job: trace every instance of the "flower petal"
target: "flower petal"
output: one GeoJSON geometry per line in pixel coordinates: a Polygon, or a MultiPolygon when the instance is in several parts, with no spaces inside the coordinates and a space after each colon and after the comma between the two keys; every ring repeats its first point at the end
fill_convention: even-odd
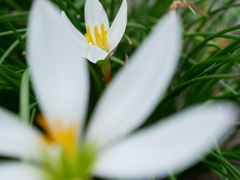
{"type": "Polygon", "coordinates": [[[107,15],[100,2],[98,1],[100,0],[87,0],[85,4],[85,10],[84,8],[85,18],[85,23],[87,28],[89,25],[92,33],[94,32],[94,26],[98,25],[98,27],[101,23],[105,23],[104,24],[107,31],[109,28],[109,23],[107,15]]]}
{"type": "Polygon", "coordinates": [[[29,25],[30,32],[28,38],[28,51],[30,59],[31,76],[35,91],[38,97],[40,106],[47,119],[51,121],[57,118],[61,118],[66,124],[84,119],[85,111],[87,106],[89,86],[88,81],[88,75],[86,61],[81,57],[81,53],[79,53],[79,47],[75,41],[71,31],[68,27],[64,26],[60,17],[60,13],[53,4],[46,0],[35,1],[31,10],[29,25]]]}
{"type": "Polygon", "coordinates": [[[180,50],[181,27],[179,18],[172,16],[168,16],[163,18],[140,48],[138,49],[136,54],[132,57],[128,65],[122,69],[122,71],[117,75],[103,95],[95,111],[91,120],[87,136],[87,141],[94,141],[99,146],[101,146],[128,133],[141,124],[149,116],[163,95],[170,82],[175,70],[180,50]]]}
{"type": "Polygon", "coordinates": [[[168,175],[169,172],[175,172],[195,163],[203,157],[207,153],[217,140],[223,137],[224,134],[228,132],[233,125],[233,120],[236,120],[237,116],[237,112],[233,105],[221,103],[215,103],[204,107],[196,106],[191,108],[169,118],[164,121],[142,130],[133,135],[127,139],[103,151],[100,155],[95,167],[95,175],[109,179],[144,179],[157,177],[161,178],[168,175]]]}
{"type": "Polygon", "coordinates": [[[11,113],[5,110],[0,108],[0,151],[1,155],[7,156],[15,158],[32,159],[37,159],[41,158],[39,156],[41,152],[40,135],[37,130],[34,129],[21,122],[11,113]]]}
{"type": "Polygon", "coordinates": [[[85,36],[77,30],[74,26],[70,21],[66,15],[64,11],[62,11],[61,16],[61,18],[65,26],[68,26],[71,30],[73,34],[76,38],[77,43],[80,45],[80,50],[82,51],[81,53],[84,58],[86,58],[87,57],[88,47],[87,41],[85,36]]]}
{"type": "Polygon", "coordinates": [[[96,46],[90,46],[87,56],[87,59],[92,62],[95,63],[99,60],[104,60],[108,54],[107,52],[103,50],[96,46]]]}
{"type": "Polygon", "coordinates": [[[32,166],[22,163],[1,163],[0,166],[0,179],[5,180],[43,180],[44,178],[41,173],[38,169],[32,166]]]}
{"type": "Polygon", "coordinates": [[[127,20],[127,4],[126,0],[123,0],[122,4],[119,10],[117,15],[114,20],[109,30],[109,37],[108,35],[109,41],[109,51],[111,52],[119,43],[122,38],[126,28],[127,20]]]}

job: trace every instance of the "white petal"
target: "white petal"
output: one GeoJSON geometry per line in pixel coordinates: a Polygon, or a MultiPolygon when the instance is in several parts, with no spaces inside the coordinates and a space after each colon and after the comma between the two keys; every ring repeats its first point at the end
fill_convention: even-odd
{"type": "Polygon", "coordinates": [[[96,46],[90,46],[87,56],[87,59],[92,62],[95,63],[99,60],[104,60],[108,54],[107,52],[103,50],[96,46]]]}
{"type": "Polygon", "coordinates": [[[160,100],[169,84],[176,68],[181,44],[180,40],[181,38],[181,29],[180,20],[174,16],[168,16],[163,18],[140,48],[138,49],[136,54],[131,58],[129,64],[125,67],[121,71],[112,82],[104,94],[98,105],[92,118],[87,136],[87,140],[94,141],[100,146],[128,133],[141,124],[150,114],[160,100]]]}
{"type": "Polygon", "coordinates": [[[3,180],[43,180],[44,178],[39,170],[32,166],[26,164],[20,163],[1,163],[0,166],[0,179],[3,180]]]}
{"type": "Polygon", "coordinates": [[[71,122],[78,123],[78,121],[84,119],[85,112],[87,105],[89,87],[88,82],[88,77],[86,61],[81,56],[78,45],[74,40],[71,30],[67,27],[63,25],[60,15],[60,12],[49,1],[43,0],[34,1],[31,11],[29,25],[30,32],[28,38],[28,51],[30,59],[30,63],[32,82],[34,86],[42,111],[50,121],[56,118],[60,118],[67,124],[71,122]]]}
{"type": "Polygon", "coordinates": [[[64,11],[63,10],[61,14],[61,18],[63,21],[64,25],[69,27],[71,30],[73,34],[76,38],[77,43],[80,45],[80,48],[82,56],[86,58],[87,57],[88,45],[86,38],[83,34],[78,31],[70,21],[66,15],[64,11]]]}
{"type": "Polygon", "coordinates": [[[85,23],[87,28],[89,25],[92,33],[94,32],[94,26],[98,26],[102,23],[104,23],[106,30],[110,29],[109,28],[109,24],[107,15],[100,2],[98,1],[100,0],[87,0],[85,4],[85,10],[84,8],[85,18],[85,23]]]}
{"type": "Polygon", "coordinates": [[[11,113],[5,110],[0,108],[0,151],[1,155],[17,158],[30,159],[38,159],[40,158],[41,148],[41,144],[39,133],[34,129],[21,122],[11,113]]]}
{"type": "Polygon", "coordinates": [[[114,20],[109,30],[109,36],[108,34],[109,42],[109,50],[110,52],[119,44],[120,40],[121,40],[126,28],[127,20],[127,4],[126,0],[123,0],[122,4],[119,10],[117,15],[114,20]]]}
{"type": "Polygon", "coordinates": [[[223,137],[224,134],[228,132],[233,125],[233,121],[237,119],[237,112],[234,106],[228,105],[223,103],[219,104],[215,103],[204,107],[195,106],[150,127],[138,132],[130,137],[102,152],[96,164],[95,171],[96,175],[109,179],[144,179],[156,177],[160,178],[168,175],[169,172],[175,172],[198,161],[207,153],[217,140],[223,137]]]}

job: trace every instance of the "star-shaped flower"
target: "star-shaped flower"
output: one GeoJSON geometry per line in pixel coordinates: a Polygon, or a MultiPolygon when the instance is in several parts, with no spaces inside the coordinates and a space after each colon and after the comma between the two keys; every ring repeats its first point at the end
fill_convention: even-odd
{"type": "Polygon", "coordinates": [[[80,46],[81,52],[83,57],[87,58],[91,62],[95,63],[99,60],[104,60],[110,52],[111,53],[116,48],[122,38],[126,28],[127,20],[127,4],[126,0],[123,0],[122,4],[110,28],[109,27],[109,21],[105,11],[101,4],[98,0],[87,0],[85,6],[85,14],[86,34],[84,35],[75,28],[68,19],[64,12],[62,12],[62,18],[64,23],[69,26],[77,41],[80,46]]]}
{"type": "Polygon", "coordinates": [[[70,180],[87,180],[93,176],[97,176],[109,179],[146,179],[150,177],[164,177],[170,172],[176,172],[196,162],[212,147],[216,140],[220,139],[233,125],[233,121],[236,117],[236,112],[233,105],[224,103],[214,103],[207,105],[200,105],[190,108],[148,127],[131,134],[138,127],[142,124],[151,113],[163,95],[170,82],[175,70],[180,50],[181,30],[179,18],[174,14],[165,17],[158,23],[153,31],[131,59],[128,65],[119,72],[103,94],[90,119],[90,123],[85,131],[83,131],[85,115],[88,104],[89,81],[86,61],[82,59],[77,45],[69,33],[70,29],[63,25],[56,8],[46,0],[38,0],[34,2],[30,15],[28,43],[28,50],[30,61],[31,78],[43,115],[38,117],[38,121],[45,133],[42,133],[35,128],[20,122],[12,113],[0,108],[0,151],[1,155],[23,159],[21,162],[0,162],[0,179],[11,180],[55,180],[59,179],[70,180]]]}

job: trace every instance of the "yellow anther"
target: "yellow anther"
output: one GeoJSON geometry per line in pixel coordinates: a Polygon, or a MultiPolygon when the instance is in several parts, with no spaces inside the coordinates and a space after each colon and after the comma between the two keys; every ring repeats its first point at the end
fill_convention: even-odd
{"type": "Polygon", "coordinates": [[[87,39],[88,43],[92,43],[92,45],[96,45],[94,43],[94,41],[91,34],[90,26],[89,26],[86,28],[87,32],[85,35],[87,39]]]}
{"type": "Polygon", "coordinates": [[[108,48],[107,45],[108,47],[108,39],[107,38],[108,30],[105,30],[105,26],[104,23],[101,23],[101,27],[102,41],[102,47],[106,52],[108,48]]]}
{"type": "Polygon", "coordinates": [[[105,26],[104,23],[101,23],[100,26],[101,31],[99,34],[99,30],[97,25],[95,26],[94,27],[94,36],[95,38],[93,39],[90,28],[90,26],[89,26],[86,28],[87,32],[85,35],[87,40],[88,44],[95,45],[102,49],[106,51],[108,51],[108,40],[107,33],[108,35],[108,30],[105,30],[105,26]]]}
{"type": "Polygon", "coordinates": [[[103,46],[102,45],[102,42],[101,35],[98,30],[98,27],[96,26],[94,26],[94,32],[96,41],[96,45],[99,47],[103,46]]]}

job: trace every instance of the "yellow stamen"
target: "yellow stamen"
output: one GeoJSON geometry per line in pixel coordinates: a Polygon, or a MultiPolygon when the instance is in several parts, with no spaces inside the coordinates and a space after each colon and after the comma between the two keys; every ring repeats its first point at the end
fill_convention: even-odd
{"type": "Polygon", "coordinates": [[[99,47],[103,46],[102,45],[101,35],[98,30],[98,27],[96,26],[94,26],[94,32],[96,41],[96,45],[99,47]]]}
{"type": "Polygon", "coordinates": [[[95,45],[102,49],[106,51],[108,51],[108,40],[107,33],[108,35],[108,30],[105,30],[105,26],[104,23],[101,23],[100,25],[101,33],[99,33],[98,25],[94,26],[94,31],[95,43],[94,41],[91,33],[90,26],[87,26],[86,30],[87,32],[85,35],[85,36],[87,40],[88,44],[95,45]]]}
{"type": "Polygon", "coordinates": [[[77,149],[77,125],[73,123],[71,124],[67,127],[64,125],[61,119],[56,119],[54,122],[54,128],[51,127],[47,122],[44,116],[40,115],[37,118],[37,120],[38,124],[42,127],[46,134],[45,136],[44,136],[48,143],[55,143],[61,146],[63,149],[64,150],[70,154],[75,154],[77,149]]]}
{"type": "Polygon", "coordinates": [[[108,30],[105,30],[105,26],[104,23],[101,23],[101,27],[102,39],[102,47],[106,52],[108,48],[108,39],[107,38],[108,30]]]}
{"type": "Polygon", "coordinates": [[[85,35],[89,44],[90,42],[93,46],[94,45],[94,41],[91,34],[90,26],[88,26],[86,30],[87,30],[87,34],[85,34],[85,35]]]}

